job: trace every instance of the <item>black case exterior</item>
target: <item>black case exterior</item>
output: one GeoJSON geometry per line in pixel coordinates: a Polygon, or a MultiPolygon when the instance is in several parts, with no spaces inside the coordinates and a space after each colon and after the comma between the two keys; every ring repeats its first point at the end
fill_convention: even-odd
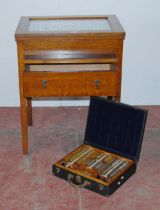
{"type": "Polygon", "coordinates": [[[52,166],[52,171],[54,175],[60,178],[64,179],[68,181],[68,174],[72,174],[73,176],[72,183],[78,187],[79,185],[84,185],[82,184],[86,181],[89,181],[91,184],[89,186],[85,186],[85,188],[93,191],[104,196],[110,195],[119,188],[123,184],[136,172],[136,168],[137,164],[135,163],[121,176],[113,182],[112,183],[111,185],[107,186],[98,183],[98,182],[88,179],[85,177],[81,176],[82,179],[81,184],[80,183],[76,181],[76,177],[80,175],[75,174],[77,173],[68,172],[67,170],[60,168],[59,168],[55,165],[52,166]]]}
{"type": "MultiPolygon", "coordinates": [[[[92,146],[121,156],[134,161],[134,164],[129,168],[119,177],[108,186],[102,185],[95,181],[88,179],[88,181],[92,184],[84,187],[98,193],[102,195],[110,195],[116,190],[130,177],[136,172],[137,162],[139,158],[142,142],[145,125],[147,115],[147,111],[142,109],[136,108],[135,107],[120,103],[100,97],[91,97],[86,128],[84,140],[84,144],[87,144],[92,146]]],[[[66,180],[68,180],[68,173],[72,174],[72,183],[78,186],[79,185],[76,181],[77,174],[66,170],[62,168],[58,168],[55,163],[52,167],[52,172],[57,176],[66,180]]],[[[81,176],[82,184],[87,180],[86,176],[81,176]]]]}

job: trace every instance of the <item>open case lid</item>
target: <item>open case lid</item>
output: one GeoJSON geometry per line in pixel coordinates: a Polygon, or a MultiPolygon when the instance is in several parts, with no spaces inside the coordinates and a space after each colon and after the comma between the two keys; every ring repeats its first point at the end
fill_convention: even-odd
{"type": "Polygon", "coordinates": [[[91,97],[90,105],[89,109],[85,135],[84,142],[85,144],[89,144],[93,146],[113,153],[133,160],[138,161],[140,153],[143,136],[146,120],[147,114],[147,110],[140,109],[135,107],[120,103],[114,101],[99,97],[91,97]]]}

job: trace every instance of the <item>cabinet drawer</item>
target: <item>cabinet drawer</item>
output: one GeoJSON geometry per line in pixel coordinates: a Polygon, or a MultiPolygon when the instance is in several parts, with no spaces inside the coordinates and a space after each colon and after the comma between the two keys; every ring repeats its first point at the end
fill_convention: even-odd
{"type": "Polygon", "coordinates": [[[83,72],[69,73],[37,72],[24,72],[23,77],[23,87],[24,95],[25,97],[29,97],[54,96],[90,96],[105,95],[109,95],[116,96],[118,93],[118,91],[116,79],[116,73],[114,72],[83,72]]]}

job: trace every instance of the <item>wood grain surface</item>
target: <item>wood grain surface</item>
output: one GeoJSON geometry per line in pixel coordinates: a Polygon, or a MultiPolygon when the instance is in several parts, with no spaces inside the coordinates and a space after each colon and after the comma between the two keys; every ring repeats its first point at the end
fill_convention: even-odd
{"type": "Polygon", "coordinates": [[[68,96],[106,96],[111,97],[113,96],[118,102],[120,100],[121,90],[122,64],[123,41],[125,37],[125,33],[120,23],[115,15],[111,15],[107,16],[97,16],[67,17],[23,17],[21,18],[16,31],[15,36],[17,44],[18,56],[20,102],[21,116],[22,138],[23,153],[28,154],[28,125],[32,125],[32,97],[68,96]],[[57,32],[53,31],[46,32],[36,31],[32,32],[28,30],[29,25],[31,20],[44,20],[89,19],[106,19],[110,26],[111,30],[105,31],[69,32],[57,32]],[[92,65],[87,69],[89,70],[78,67],[75,70],[67,68],[64,72],[58,70],[49,72],[50,71],[43,70],[44,65],[52,66],[54,70],[57,65],[63,65],[73,65],[92,65]],[[93,66],[99,64],[106,65],[106,70],[105,67],[95,70],[95,66],[93,66]],[[41,70],[34,70],[33,66],[40,68],[41,64],[41,70]]]}

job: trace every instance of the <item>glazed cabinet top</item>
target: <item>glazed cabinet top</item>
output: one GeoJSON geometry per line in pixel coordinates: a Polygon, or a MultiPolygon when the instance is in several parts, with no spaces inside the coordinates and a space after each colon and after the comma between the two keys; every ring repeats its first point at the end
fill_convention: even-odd
{"type": "Polygon", "coordinates": [[[125,35],[125,33],[123,29],[116,16],[114,15],[110,15],[108,16],[92,16],[70,17],[21,17],[15,34],[16,40],[30,38],[38,37],[42,37],[67,36],[71,36],[88,37],[88,36],[92,37],[97,36],[102,37],[106,37],[123,39],[125,35]]]}
{"type": "Polygon", "coordinates": [[[109,16],[99,16],[65,17],[21,17],[21,18],[16,31],[15,36],[18,46],[22,46],[18,50],[22,49],[24,59],[24,63],[28,64],[35,63],[109,63],[113,63],[117,62],[117,58],[116,53],[122,53],[123,44],[123,40],[125,36],[125,33],[115,14],[109,16]]]}

